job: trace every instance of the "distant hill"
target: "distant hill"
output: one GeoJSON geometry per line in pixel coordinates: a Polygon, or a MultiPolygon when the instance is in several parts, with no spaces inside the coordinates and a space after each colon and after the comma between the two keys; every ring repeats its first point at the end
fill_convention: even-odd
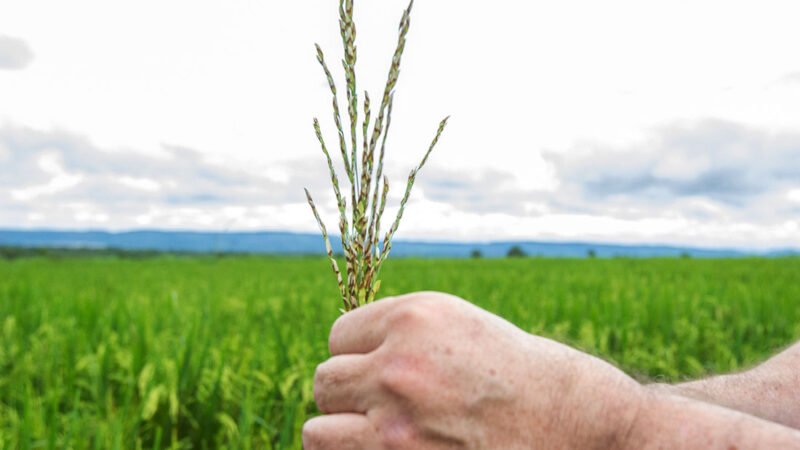
{"type": "MultiPolygon", "coordinates": [[[[311,254],[323,254],[324,245],[320,235],[283,232],[210,232],[146,230],[122,232],[90,231],[10,230],[0,230],[0,246],[99,249],[142,250],[207,253],[311,254]]],[[[756,253],[733,249],[713,249],[655,245],[622,245],[597,243],[539,242],[440,242],[396,241],[392,251],[393,256],[440,257],[465,258],[476,252],[487,258],[504,257],[512,246],[518,246],[527,256],[570,257],[586,257],[591,254],[598,257],[677,257],[682,256],[701,257],[737,257],[751,255],[756,253]]],[[[798,254],[794,249],[762,253],[766,256],[798,254]]],[[[335,252],[341,252],[341,247],[336,238],[331,238],[335,252]]]]}

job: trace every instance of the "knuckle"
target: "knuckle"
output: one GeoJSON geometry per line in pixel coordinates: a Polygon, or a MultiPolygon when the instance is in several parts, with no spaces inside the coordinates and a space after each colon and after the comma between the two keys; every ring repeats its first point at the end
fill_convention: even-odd
{"type": "Polygon", "coordinates": [[[421,291],[416,294],[418,297],[427,299],[436,300],[442,300],[447,299],[452,297],[452,295],[441,292],[435,291],[421,291]]]}
{"type": "Polygon", "coordinates": [[[315,388],[324,386],[327,382],[329,377],[329,369],[327,369],[326,363],[321,363],[316,367],[314,375],[314,384],[315,388]]]}
{"type": "Polygon", "coordinates": [[[421,357],[408,355],[393,355],[383,366],[378,375],[378,382],[383,390],[398,395],[406,397],[411,396],[415,390],[415,386],[419,384],[423,378],[423,362],[421,357]]]}
{"type": "Polygon", "coordinates": [[[419,292],[421,293],[410,294],[407,300],[405,300],[386,315],[386,322],[389,327],[393,328],[412,327],[410,328],[433,327],[439,326],[450,314],[458,311],[460,299],[454,296],[433,292],[419,292]]]}
{"type": "Polygon", "coordinates": [[[329,350],[332,354],[335,353],[336,347],[341,338],[340,338],[342,331],[343,324],[343,320],[342,320],[344,316],[340,316],[334,323],[331,328],[328,341],[329,346],[329,350]]]}
{"type": "Polygon", "coordinates": [[[378,428],[378,438],[381,448],[385,448],[391,450],[406,450],[419,448],[419,432],[409,418],[397,417],[383,421],[378,428]]]}
{"type": "Polygon", "coordinates": [[[421,291],[411,295],[411,300],[420,303],[446,304],[455,303],[459,298],[447,293],[440,292],[434,291],[421,291]]]}
{"type": "Polygon", "coordinates": [[[428,315],[426,307],[418,302],[408,303],[397,308],[389,314],[387,319],[391,327],[400,327],[407,326],[416,327],[424,324],[428,315]]]}
{"type": "Polygon", "coordinates": [[[321,411],[328,411],[327,402],[328,397],[327,393],[335,383],[335,376],[329,368],[328,364],[323,363],[317,366],[314,377],[313,391],[314,399],[321,411]]]}
{"type": "Polygon", "coordinates": [[[316,430],[315,421],[314,419],[307,421],[303,426],[302,431],[302,435],[303,449],[308,450],[321,449],[323,444],[322,437],[318,431],[316,430]]]}
{"type": "Polygon", "coordinates": [[[446,310],[448,309],[457,307],[460,302],[463,302],[463,300],[453,295],[444,293],[436,292],[426,292],[425,297],[434,307],[446,310]]]}

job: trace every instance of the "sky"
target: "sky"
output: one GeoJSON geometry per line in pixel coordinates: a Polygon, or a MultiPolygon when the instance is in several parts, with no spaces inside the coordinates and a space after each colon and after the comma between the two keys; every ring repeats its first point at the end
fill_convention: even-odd
{"type": "MultiPolygon", "coordinates": [[[[800,247],[800,27],[795,26],[800,8],[794,1],[522,1],[416,0],[387,143],[386,169],[393,189],[387,214],[394,215],[409,171],[421,159],[443,116],[452,116],[447,129],[419,177],[397,236],[401,239],[592,241],[753,248],[800,247]]],[[[321,44],[340,87],[343,82],[337,0],[256,1],[252,0],[202,1],[13,0],[0,2],[0,228],[98,229],[285,230],[314,233],[317,229],[302,190],[309,187],[330,227],[335,228],[337,211],[324,159],[313,131],[312,118],[318,116],[330,148],[337,149],[328,88],[312,44],[321,44]]],[[[379,99],[387,74],[405,0],[356,1],[359,86],[379,99]]]]}

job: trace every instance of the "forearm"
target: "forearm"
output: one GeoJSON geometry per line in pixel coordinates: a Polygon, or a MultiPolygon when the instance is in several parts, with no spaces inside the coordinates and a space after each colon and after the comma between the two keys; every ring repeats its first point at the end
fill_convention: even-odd
{"type": "Polygon", "coordinates": [[[625,440],[624,450],[673,449],[708,449],[712,450],[751,449],[800,449],[800,432],[787,427],[715,405],[665,393],[651,391],[646,394],[638,415],[625,440]]]}
{"type": "Polygon", "coordinates": [[[719,405],[791,427],[800,429],[800,345],[799,343],[759,366],[746,372],[721,376],[675,385],[652,385],[650,389],[663,392],[668,392],[690,398],[719,405]]]}

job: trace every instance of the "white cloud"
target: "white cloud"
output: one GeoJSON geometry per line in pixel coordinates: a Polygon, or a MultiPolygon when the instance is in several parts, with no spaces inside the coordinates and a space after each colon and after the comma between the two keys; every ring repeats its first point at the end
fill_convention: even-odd
{"type": "Polygon", "coordinates": [[[125,186],[144,191],[151,192],[156,192],[160,191],[162,187],[160,183],[152,179],[148,178],[133,177],[127,176],[123,176],[118,178],[119,183],[125,186]]]}
{"type": "Polygon", "coordinates": [[[533,217],[525,217],[498,213],[482,214],[458,210],[447,205],[422,200],[414,203],[407,211],[399,234],[402,238],[452,240],[540,239],[558,241],[594,241],[635,244],[662,243],[708,247],[729,246],[752,249],[762,249],[780,247],[800,247],[796,221],[786,220],[768,224],[742,219],[734,219],[718,216],[711,220],[676,214],[662,214],[652,213],[639,217],[622,217],[598,212],[589,214],[567,213],[554,213],[533,217]]]}
{"type": "MultiPolygon", "coordinates": [[[[443,0],[417,4],[397,95],[387,163],[395,205],[409,169],[418,161],[442,115],[454,115],[441,143],[420,178],[400,234],[421,237],[501,238],[505,236],[715,242],[781,241],[790,238],[797,214],[797,136],[780,130],[800,129],[800,99],[797,88],[796,42],[800,42],[795,1],[737,2],[706,0],[650,5],[632,0],[536,2],[498,0],[489,8],[482,2],[443,0]]],[[[301,192],[308,185],[328,219],[336,217],[325,166],[309,124],[311,115],[319,115],[330,147],[335,147],[328,92],[313,56],[312,42],[320,41],[330,62],[340,58],[335,1],[315,0],[271,3],[240,0],[213,2],[144,0],[127,6],[96,0],[0,2],[0,27],[32,44],[16,41],[17,64],[26,71],[0,72],[0,121],[22,126],[0,126],[0,225],[82,226],[93,223],[112,228],[138,227],[316,229],[301,192]],[[38,163],[46,152],[54,152],[56,166],[38,163]]],[[[407,0],[359,3],[359,83],[377,98],[395,40],[397,19],[407,0]]],[[[341,83],[341,68],[330,63],[341,83]]]]}
{"type": "Polygon", "coordinates": [[[0,35],[0,69],[13,70],[23,69],[29,66],[34,58],[33,52],[29,46],[24,40],[17,38],[8,36],[0,35]]]}
{"type": "Polygon", "coordinates": [[[777,84],[784,85],[800,85],[800,70],[795,72],[789,73],[777,80],[777,84]]]}
{"type": "Polygon", "coordinates": [[[78,185],[84,178],[82,175],[70,174],[65,171],[60,162],[57,154],[48,152],[40,155],[37,159],[37,165],[41,171],[50,177],[48,183],[21,188],[11,190],[11,196],[15,201],[29,202],[43,196],[56,194],[65,191],[78,185]]]}
{"type": "MultiPolygon", "coordinates": [[[[532,187],[512,172],[489,168],[467,172],[454,170],[435,160],[421,172],[399,235],[404,238],[605,240],[617,242],[654,242],[757,247],[800,244],[795,231],[800,192],[795,181],[800,177],[800,137],[790,133],[770,133],[729,122],[701,121],[661,126],[639,144],[617,149],[584,142],[574,150],[545,155],[553,181],[532,187]]],[[[62,131],[43,131],[20,127],[0,127],[0,146],[8,150],[0,182],[7,194],[0,193],[0,226],[104,227],[113,229],[143,227],[194,229],[279,229],[315,231],[315,225],[302,195],[302,187],[309,187],[328,224],[336,224],[336,207],[331,193],[324,159],[282,161],[264,170],[209,161],[199,153],[182,147],[166,146],[158,157],[126,150],[103,150],[84,137],[62,131]]],[[[405,181],[406,171],[396,165],[387,169],[394,190],[386,217],[393,218],[405,181]]]]}
{"type": "Polygon", "coordinates": [[[685,154],[665,154],[655,164],[652,173],[655,177],[663,179],[673,179],[683,181],[689,181],[696,178],[711,169],[713,163],[707,155],[701,154],[695,154],[689,155],[685,154]]]}
{"type": "Polygon", "coordinates": [[[710,201],[745,208],[770,195],[800,178],[800,133],[773,133],[732,122],[716,120],[696,121],[684,121],[656,128],[650,138],[623,148],[609,148],[594,144],[587,144],[568,155],[555,154],[549,155],[563,181],[589,198],[605,202],[616,199],[664,204],[680,198],[701,197],[710,201]]]}
{"type": "Polygon", "coordinates": [[[103,224],[107,223],[110,219],[109,215],[103,212],[99,212],[95,211],[91,208],[86,208],[88,209],[75,211],[74,217],[76,221],[80,223],[99,224],[103,224]]]}

